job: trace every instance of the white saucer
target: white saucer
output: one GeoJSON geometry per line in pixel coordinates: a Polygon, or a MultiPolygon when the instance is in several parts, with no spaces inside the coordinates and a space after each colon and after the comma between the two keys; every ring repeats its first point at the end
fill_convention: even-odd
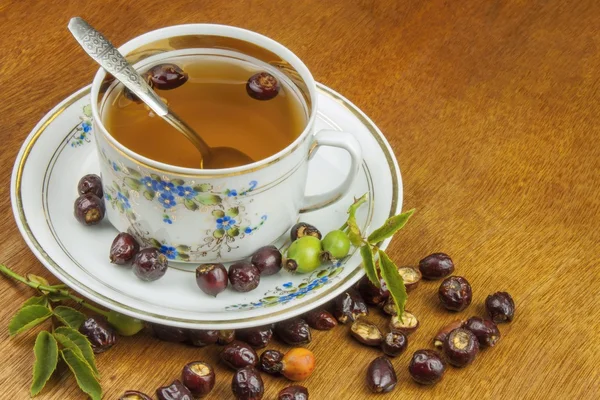
{"type": "MultiPolygon", "coordinates": [[[[169,325],[202,329],[212,328],[232,329],[270,324],[308,311],[332,299],[354,283],[363,275],[358,252],[353,253],[336,265],[324,266],[309,275],[293,275],[285,271],[262,279],[257,289],[247,293],[238,293],[228,288],[215,299],[199,291],[190,268],[174,263],[162,279],[150,283],[139,281],[129,269],[110,264],[108,260],[109,247],[117,232],[107,221],[92,227],[81,226],[72,215],[78,179],[85,174],[99,172],[98,159],[89,117],[89,86],[71,95],[52,110],[39,122],[25,141],[16,159],[11,182],[11,200],[16,221],[25,240],[36,256],[57,278],[82,295],[108,308],[148,321],[169,325]]],[[[369,202],[362,207],[358,215],[359,225],[368,232],[378,227],[390,216],[400,212],[402,201],[402,185],[399,167],[387,141],[372,121],[350,102],[331,89],[319,84],[317,129],[333,129],[353,133],[362,145],[364,160],[361,170],[348,196],[322,210],[301,215],[301,219],[314,224],[323,232],[338,228],[346,220],[346,211],[353,199],[369,191],[369,202]]],[[[319,193],[336,184],[348,169],[349,157],[340,149],[322,148],[315,155],[310,166],[307,193],[319,193]],[[327,175],[316,173],[323,170],[330,171],[327,175]]],[[[387,247],[389,240],[380,247],[387,247]]]]}

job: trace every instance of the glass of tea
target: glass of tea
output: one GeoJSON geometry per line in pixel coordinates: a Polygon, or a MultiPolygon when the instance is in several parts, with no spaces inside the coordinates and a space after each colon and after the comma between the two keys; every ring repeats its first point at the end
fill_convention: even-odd
{"type": "Polygon", "coordinates": [[[273,242],[291,227],[300,213],[321,208],[338,200],[349,190],[361,162],[361,149],[353,134],[334,131],[315,131],[317,92],[315,82],[307,68],[292,52],[280,44],[260,34],[234,27],[204,24],[192,24],[163,28],[137,37],[119,48],[161,98],[212,147],[231,147],[247,155],[253,161],[242,166],[225,159],[222,168],[201,170],[202,156],[196,147],[102,69],[97,72],[92,85],[92,110],[109,220],[118,230],[132,232],[144,245],[159,247],[174,261],[195,262],[235,261],[246,257],[259,247],[273,242]],[[310,154],[319,146],[333,146],[346,150],[351,157],[350,169],[345,180],[326,193],[308,196],[304,194],[310,154]]]}

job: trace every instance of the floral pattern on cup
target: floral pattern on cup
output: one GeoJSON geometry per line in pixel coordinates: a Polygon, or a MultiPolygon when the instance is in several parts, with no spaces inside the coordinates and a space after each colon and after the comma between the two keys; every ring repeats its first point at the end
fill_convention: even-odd
{"type": "Polygon", "coordinates": [[[75,148],[91,142],[92,128],[92,114],[91,105],[88,104],[83,107],[83,115],[79,117],[82,121],[74,128],[74,132],[68,140],[71,147],[75,148]]]}

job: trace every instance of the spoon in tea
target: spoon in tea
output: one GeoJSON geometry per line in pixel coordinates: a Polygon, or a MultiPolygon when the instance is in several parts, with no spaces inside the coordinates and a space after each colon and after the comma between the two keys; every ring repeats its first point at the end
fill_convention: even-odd
{"type": "Polygon", "coordinates": [[[200,137],[198,133],[172,111],[168,107],[140,75],[111,43],[111,42],[80,17],[74,17],[70,21],[67,27],[86,53],[145,103],[154,113],[161,117],[180,132],[198,149],[202,156],[200,168],[212,169],[233,167],[253,163],[252,159],[244,153],[230,147],[211,147],[200,137]]]}

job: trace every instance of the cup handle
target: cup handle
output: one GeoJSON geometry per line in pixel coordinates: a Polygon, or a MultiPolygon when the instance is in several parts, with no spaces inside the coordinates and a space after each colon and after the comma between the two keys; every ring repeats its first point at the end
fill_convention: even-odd
{"type": "Polygon", "coordinates": [[[360,165],[362,162],[362,152],[361,147],[357,139],[351,133],[329,130],[322,130],[316,134],[309,158],[313,155],[319,146],[328,146],[340,148],[346,150],[349,154],[351,158],[350,168],[348,174],[341,184],[329,191],[320,194],[307,196],[304,199],[300,212],[303,213],[320,209],[329,205],[341,199],[349,190],[359,170],[360,165]]]}

